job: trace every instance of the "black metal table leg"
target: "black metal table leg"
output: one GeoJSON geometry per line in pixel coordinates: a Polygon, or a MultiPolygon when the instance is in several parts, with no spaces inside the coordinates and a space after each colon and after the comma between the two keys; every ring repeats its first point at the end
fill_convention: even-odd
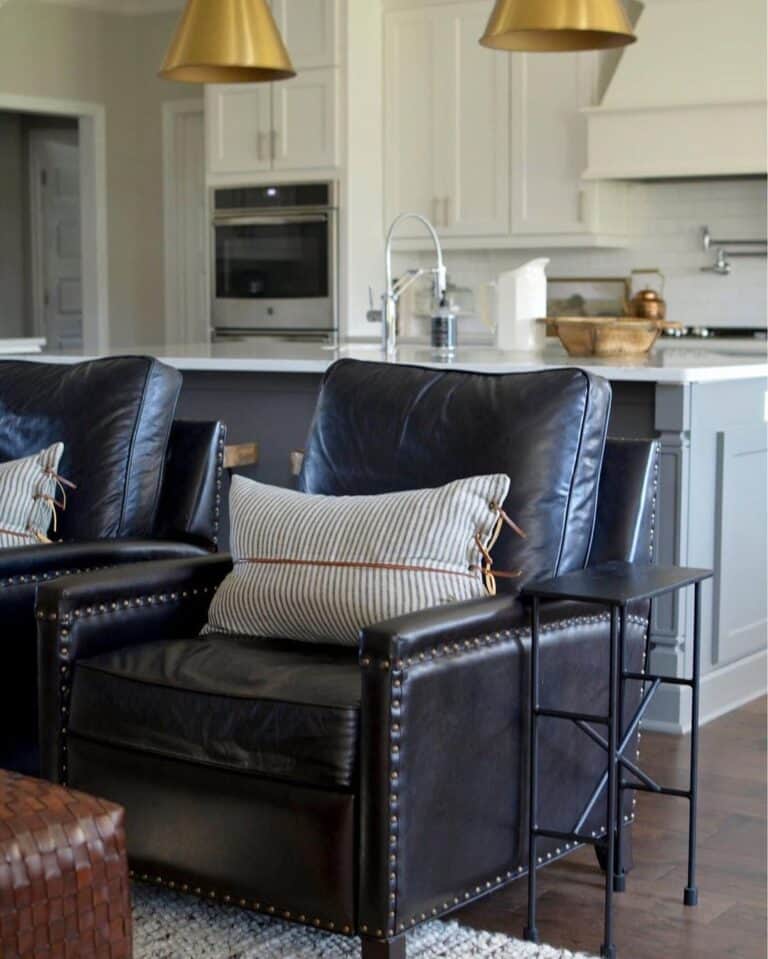
{"type": "MultiPolygon", "coordinates": [[[[626,890],[626,878],[623,860],[622,846],[623,838],[623,793],[622,789],[623,773],[621,765],[619,765],[616,801],[616,843],[613,882],[613,891],[620,893],[626,890]]],[[[624,684],[627,607],[621,606],[619,612],[618,671],[617,696],[616,705],[617,713],[618,735],[617,743],[621,743],[624,733],[624,684]]]]}
{"type": "Polygon", "coordinates": [[[684,893],[684,905],[695,907],[698,903],[698,890],[696,886],[697,799],[699,722],[700,649],[701,589],[701,582],[696,582],[694,586],[692,706],[691,747],[690,765],[689,832],[688,883],[684,893]]]}
{"type": "Polygon", "coordinates": [[[606,805],[607,861],[606,865],[605,888],[604,940],[601,949],[601,956],[605,959],[613,959],[616,955],[616,948],[613,941],[613,885],[615,866],[616,836],[617,783],[619,767],[618,760],[618,716],[617,712],[618,684],[618,606],[612,604],[610,616],[610,655],[608,729],[608,793],[606,805]]]}
{"type": "Polygon", "coordinates": [[[531,633],[530,698],[529,711],[530,719],[529,768],[529,859],[528,882],[528,920],[523,932],[524,939],[538,944],[539,938],[536,923],[536,877],[537,855],[538,800],[538,712],[540,707],[539,694],[539,598],[534,596],[531,603],[531,633]]]}
{"type": "Polygon", "coordinates": [[[605,869],[604,928],[601,957],[615,959],[613,893],[625,890],[627,864],[621,860],[625,824],[623,796],[630,789],[689,800],[689,835],[688,876],[684,896],[685,906],[697,906],[696,865],[700,674],[701,582],[713,576],[712,570],[674,567],[666,568],[619,563],[608,563],[595,567],[573,572],[523,588],[522,595],[531,602],[531,663],[529,709],[530,737],[528,915],[523,937],[532,942],[540,941],[536,921],[536,898],[539,837],[595,845],[602,854],[601,864],[605,869]],[[610,658],[608,715],[543,708],[540,701],[540,600],[564,599],[603,604],[610,609],[610,658]],[[607,765],[570,831],[554,830],[539,822],[539,720],[541,716],[571,722],[606,753],[607,765]],[[643,669],[639,672],[627,669],[626,642],[629,603],[653,599],[691,585],[695,586],[693,629],[693,678],[658,676],[650,670],[650,630],[646,633],[643,669]],[[649,704],[662,684],[692,688],[692,713],[690,779],[688,790],[659,784],[624,755],[649,704]],[[607,785],[604,832],[587,834],[583,831],[607,785]],[[625,723],[625,682],[643,683],[641,701],[630,719],[625,723]],[[602,725],[609,727],[605,737],[593,727],[602,725]]]}

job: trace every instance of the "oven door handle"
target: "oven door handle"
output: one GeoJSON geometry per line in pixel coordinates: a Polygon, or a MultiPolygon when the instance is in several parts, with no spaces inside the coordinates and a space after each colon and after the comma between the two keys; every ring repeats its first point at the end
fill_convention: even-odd
{"type": "Polygon", "coordinates": [[[235,216],[224,218],[218,217],[214,219],[214,227],[239,226],[264,226],[287,225],[298,223],[328,223],[328,214],[296,214],[284,216],[235,216]]]}

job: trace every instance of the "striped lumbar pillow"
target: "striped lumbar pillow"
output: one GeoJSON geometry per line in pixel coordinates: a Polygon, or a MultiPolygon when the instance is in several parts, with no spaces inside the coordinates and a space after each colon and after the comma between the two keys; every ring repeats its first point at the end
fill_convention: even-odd
{"type": "Polygon", "coordinates": [[[485,595],[484,558],[501,522],[499,506],[507,495],[510,477],[500,474],[463,479],[441,487],[373,496],[336,497],[304,494],[265,485],[235,475],[230,500],[233,570],[223,581],[212,602],[205,631],[356,645],[362,627],[394,617],[438,605],[485,595]]]}
{"type": "Polygon", "coordinates": [[[55,514],[57,471],[64,447],[62,443],[58,443],[32,456],[0,464],[0,548],[19,546],[48,542],[47,535],[55,514]]]}

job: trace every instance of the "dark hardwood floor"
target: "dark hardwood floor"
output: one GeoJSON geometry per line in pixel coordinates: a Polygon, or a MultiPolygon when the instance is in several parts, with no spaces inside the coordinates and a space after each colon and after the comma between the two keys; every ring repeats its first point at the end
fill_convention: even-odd
{"type": "MultiPolygon", "coordinates": [[[[626,893],[616,897],[616,941],[620,959],[766,959],[766,699],[758,700],[702,728],[700,751],[698,874],[700,905],[692,910],[681,905],[686,876],[687,836],[687,802],[639,793],[634,830],[635,868],[629,876],[626,893]]],[[[598,955],[601,938],[603,886],[592,849],[585,849],[541,872],[538,925],[543,943],[598,955]]],[[[526,910],[526,883],[518,881],[502,892],[455,914],[457,920],[467,925],[520,937],[526,910]]],[[[643,733],[642,764],[653,777],[666,784],[686,787],[688,739],[643,733]]]]}

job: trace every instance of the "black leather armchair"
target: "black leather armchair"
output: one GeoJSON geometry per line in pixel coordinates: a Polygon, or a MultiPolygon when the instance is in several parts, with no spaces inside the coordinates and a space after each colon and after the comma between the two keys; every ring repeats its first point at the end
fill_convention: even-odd
{"type": "MultiPolygon", "coordinates": [[[[501,887],[526,873],[527,736],[523,717],[528,688],[529,636],[526,613],[509,582],[497,596],[420,612],[364,629],[359,650],[252,637],[199,635],[211,596],[231,566],[227,556],[155,563],[69,578],[41,587],[38,601],[43,759],[47,777],[118,800],[129,809],[129,852],[135,876],[340,933],[361,935],[365,959],[404,957],[406,930],[501,887]]],[[[359,493],[437,484],[459,476],[503,470],[513,479],[505,508],[529,532],[527,541],[499,540],[496,568],[521,565],[530,579],[611,559],[647,562],[653,538],[656,443],[605,440],[611,393],[607,383],[577,370],[493,376],[341,361],[326,376],[308,444],[301,483],[308,492],[359,493]]],[[[546,680],[543,704],[598,710],[607,702],[608,619],[601,609],[554,602],[543,606],[542,665],[546,680]]],[[[575,730],[541,720],[542,794],[546,821],[570,829],[604,765],[603,752],[575,730]]],[[[629,662],[640,668],[649,611],[640,606],[629,617],[629,662]]],[[[542,865],[573,849],[542,841],[542,865]]],[[[605,807],[598,802],[586,828],[600,831],[605,807]]],[[[631,819],[631,794],[624,812],[631,819]]]]}
{"type": "Polygon", "coordinates": [[[54,545],[27,545],[0,550],[0,627],[4,649],[0,686],[0,767],[38,773],[37,647],[34,608],[36,586],[60,576],[118,565],[198,555],[216,549],[224,431],[220,423],[173,421],[182,378],[177,371],[147,357],[122,357],[70,365],[15,361],[0,362],[0,462],[23,457],[61,440],[66,445],[59,472],[78,487],[69,493],[66,511],[60,512],[54,545]]]}

